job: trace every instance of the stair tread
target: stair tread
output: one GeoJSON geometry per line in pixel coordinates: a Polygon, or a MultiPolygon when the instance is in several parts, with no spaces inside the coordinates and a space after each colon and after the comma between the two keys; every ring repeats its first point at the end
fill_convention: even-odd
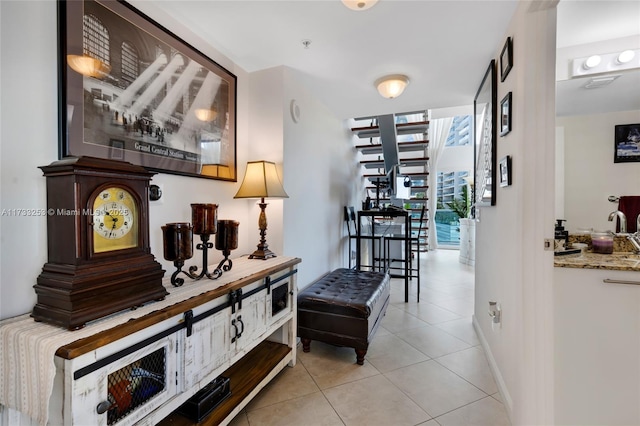
{"type": "MultiPolygon", "coordinates": [[[[428,122],[430,121],[421,121],[417,122],[401,123],[396,123],[396,128],[404,128],[414,126],[424,126],[430,123],[428,122]]],[[[355,132],[357,131],[368,130],[380,129],[378,125],[369,125],[371,126],[355,127],[350,129],[355,132]]]]}

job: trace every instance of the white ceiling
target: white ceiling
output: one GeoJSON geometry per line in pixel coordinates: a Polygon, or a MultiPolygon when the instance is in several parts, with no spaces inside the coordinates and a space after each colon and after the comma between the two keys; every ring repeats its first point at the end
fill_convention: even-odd
{"type": "MultiPolygon", "coordinates": [[[[415,1],[381,0],[369,10],[357,12],[346,8],[339,0],[257,1],[240,0],[220,1],[167,0],[154,2],[154,6],[180,21],[243,69],[249,72],[284,65],[299,71],[302,83],[340,118],[346,118],[471,104],[485,70],[496,50],[503,43],[508,23],[516,8],[517,0],[415,1]],[[391,100],[381,98],[372,83],[382,75],[404,73],[412,80],[403,95],[391,100]],[[306,39],[311,40],[311,46],[306,50],[301,42],[306,39]]],[[[142,1],[144,7],[153,18],[148,2],[142,1]]]]}
{"type": "MultiPolygon", "coordinates": [[[[381,0],[371,9],[359,12],[346,9],[339,0],[253,0],[224,1],[164,0],[151,2],[139,0],[131,2],[153,18],[155,10],[180,22],[243,69],[250,72],[283,65],[299,71],[302,83],[340,118],[345,118],[457,106],[470,105],[486,68],[506,36],[507,27],[517,5],[517,0],[458,0],[454,1],[418,0],[381,0]],[[389,100],[379,97],[372,82],[384,74],[407,74],[412,82],[400,98],[389,100]],[[304,49],[302,40],[311,40],[310,48],[304,49]]],[[[558,27],[558,46],[589,43],[605,37],[616,38],[640,33],[640,1],[585,1],[563,0],[559,6],[558,27]]]]}

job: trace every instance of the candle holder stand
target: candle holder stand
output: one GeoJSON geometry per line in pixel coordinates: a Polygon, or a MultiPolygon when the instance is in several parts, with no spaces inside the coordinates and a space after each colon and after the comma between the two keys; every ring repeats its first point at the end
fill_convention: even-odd
{"type": "Polygon", "coordinates": [[[221,250],[224,257],[222,261],[218,265],[217,269],[227,272],[232,269],[232,262],[229,258],[231,251],[237,248],[238,244],[238,230],[239,222],[232,220],[218,220],[218,228],[216,236],[215,245],[216,249],[221,250]]]}
{"type": "Polygon", "coordinates": [[[172,274],[171,281],[172,285],[176,286],[180,286],[184,283],[184,279],[176,277],[178,274],[183,273],[190,278],[194,280],[199,280],[205,277],[212,279],[217,279],[222,275],[223,271],[220,266],[212,271],[208,271],[208,249],[213,248],[213,243],[209,242],[210,236],[209,234],[200,234],[201,243],[196,244],[196,250],[202,250],[203,264],[202,262],[203,268],[197,276],[196,274],[199,268],[195,265],[190,266],[188,272],[181,269],[184,265],[184,260],[178,259],[174,261],[174,266],[178,269],[172,274]]]}
{"type": "Polygon", "coordinates": [[[224,258],[223,259],[218,265],[216,269],[216,270],[220,270],[226,272],[232,269],[232,260],[228,258],[232,250],[224,250],[223,253],[224,258]]]}

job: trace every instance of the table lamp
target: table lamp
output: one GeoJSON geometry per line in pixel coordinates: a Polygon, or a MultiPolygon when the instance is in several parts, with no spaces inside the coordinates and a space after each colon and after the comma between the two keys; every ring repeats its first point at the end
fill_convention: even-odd
{"type": "Polygon", "coordinates": [[[260,259],[264,260],[276,256],[268,247],[266,240],[267,219],[265,211],[266,207],[265,198],[288,198],[280,180],[277,171],[275,163],[267,161],[254,161],[248,163],[243,181],[237,193],[233,198],[261,198],[259,205],[261,210],[258,222],[260,233],[260,241],[255,252],[248,257],[251,259],[260,259]]]}

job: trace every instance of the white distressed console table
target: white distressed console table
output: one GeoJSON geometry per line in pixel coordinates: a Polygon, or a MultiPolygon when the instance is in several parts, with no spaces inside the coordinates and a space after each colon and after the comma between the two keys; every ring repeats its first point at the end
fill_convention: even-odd
{"type": "Polygon", "coordinates": [[[296,265],[302,261],[298,258],[277,257],[266,260],[253,260],[243,257],[233,260],[233,268],[216,280],[186,281],[182,287],[173,287],[166,278],[164,283],[169,294],[166,298],[89,323],[83,329],[72,331],[35,321],[27,315],[0,321],[0,424],[13,426],[20,424],[83,425],[180,424],[193,423],[175,411],[202,388],[221,375],[230,378],[231,394],[202,422],[208,424],[226,424],[286,365],[294,365],[296,360],[296,265]]]}

